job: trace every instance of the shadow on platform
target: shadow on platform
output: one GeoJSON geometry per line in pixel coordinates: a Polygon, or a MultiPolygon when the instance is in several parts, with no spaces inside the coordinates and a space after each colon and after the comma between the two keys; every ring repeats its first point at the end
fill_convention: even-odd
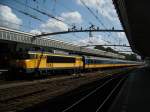
{"type": "Polygon", "coordinates": [[[114,102],[114,103],[110,109],[109,112],[150,112],[150,68],[145,68],[147,67],[136,70],[129,74],[129,76],[126,82],[123,87],[118,96],[114,102]]]}

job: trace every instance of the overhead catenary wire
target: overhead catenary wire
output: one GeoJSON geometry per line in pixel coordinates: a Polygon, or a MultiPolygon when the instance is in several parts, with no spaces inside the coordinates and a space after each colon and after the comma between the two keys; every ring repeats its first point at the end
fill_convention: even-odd
{"type": "MultiPolygon", "coordinates": [[[[96,19],[103,27],[107,29],[106,27],[96,14],[89,8],[83,0],[80,0],[81,2],[84,6],[94,17],[95,19],[96,17],[96,19]]],[[[110,36],[109,34],[108,37],[110,36]]],[[[110,41],[109,43],[111,43],[110,41]]]]}
{"type": "MultiPolygon", "coordinates": [[[[54,16],[49,14],[49,13],[44,12],[38,9],[32,7],[23,3],[19,2],[19,3],[23,5],[26,5],[27,7],[32,9],[42,14],[52,18],[58,21],[60,21],[66,24],[65,22],[59,19],[54,16]]],[[[45,21],[39,18],[34,15],[27,12],[23,11],[11,6],[8,6],[15,10],[21,13],[34,19],[38,20],[42,22],[46,22],[45,21]]],[[[15,0],[16,1],[18,2],[19,1],[15,0]]],[[[93,12],[93,14],[94,14],[94,13],[93,12]]],[[[103,23],[102,22],[102,24],[103,24],[103,23]]],[[[74,34],[74,36],[75,36],[75,35],[74,34]]],[[[77,36],[76,35],[76,37],[77,37],[77,36]]]]}
{"type": "MultiPolygon", "coordinates": [[[[21,13],[32,18],[40,21],[41,22],[45,23],[45,21],[37,17],[36,16],[24,11],[18,9],[12,6],[8,5],[10,7],[11,8],[15,10],[20,13],[21,13]]],[[[66,24],[68,23],[66,23],[63,21],[49,14],[35,8],[33,8],[29,6],[17,1],[18,0],[14,0],[21,4],[27,6],[27,7],[32,9],[42,14],[47,15],[47,16],[52,18],[56,20],[64,23],[66,24]]],[[[7,5],[7,4],[4,3],[0,3],[0,4],[5,5],[7,5]]],[[[72,26],[70,24],[68,24],[68,25],[72,26]]]]}
{"type": "MultiPolygon", "coordinates": [[[[42,11],[38,9],[36,9],[32,7],[20,2],[16,0],[15,1],[22,5],[28,6],[27,7],[32,9],[42,14],[47,16],[56,20],[64,23],[70,26],[72,25],[69,24],[64,22],[63,20],[59,19],[52,15],[48,13],[42,11]]],[[[75,34],[71,34],[74,36],[78,38],[79,37],[75,34]]]]}
{"type": "MultiPolygon", "coordinates": [[[[37,17],[36,16],[24,11],[18,9],[12,6],[8,5],[4,3],[0,3],[0,4],[9,6],[11,8],[20,13],[30,17],[43,23],[45,23],[45,21],[37,17]]],[[[60,20],[53,17],[50,17],[58,21],[60,21],[65,24],[68,24],[60,20]]],[[[36,10],[36,11],[45,15],[47,13],[42,13],[42,11],[34,9],[36,10]]],[[[19,24],[16,23],[16,25],[23,27],[23,25],[19,24]]],[[[75,35],[74,35],[72,36],[79,37],[75,35]]],[[[70,23],[69,25],[71,26],[70,23]]],[[[13,24],[15,24],[14,22],[13,24]]],[[[15,1],[16,1],[17,0],[15,0],[15,1]]],[[[22,5],[23,5],[23,4],[22,3],[22,5]]],[[[49,14],[49,16],[50,16],[50,15],[49,14]]]]}
{"type": "MultiPolygon", "coordinates": [[[[118,17],[114,6],[112,2],[112,0],[105,0],[110,2],[109,5],[110,3],[110,8],[112,8],[112,10],[114,14],[115,15],[117,15],[115,17],[117,18],[118,17]],[[111,6],[112,6],[113,7],[111,7],[111,6]]],[[[113,26],[112,28],[114,28],[114,25],[113,22],[107,21],[107,24],[111,25],[110,24],[113,26]]],[[[97,7],[100,7],[100,4],[97,3],[97,5],[96,3],[97,7]]],[[[103,14],[104,12],[104,11],[101,6],[101,10],[103,14]]],[[[99,14],[99,8],[97,10],[97,14],[99,14]]],[[[114,37],[118,38],[116,37],[119,37],[115,35],[114,37]]],[[[110,34],[113,34],[111,31],[110,34]]],[[[119,21],[118,21],[119,23],[121,22],[119,21]]],[[[104,6],[103,8],[105,9],[104,6]]],[[[107,11],[106,9],[105,11],[107,11]]],[[[116,20],[115,18],[114,20],[116,20]]],[[[118,18],[117,20],[119,20],[118,18]]],[[[109,36],[110,36],[110,35],[109,34],[109,36]]]]}
{"type": "MultiPolygon", "coordinates": [[[[63,8],[67,10],[67,12],[74,12],[76,10],[74,10],[60,2],[57,2],[57,6],[58,5],[63,8]]],[[[86,20],[86,23],[92,23],[86,19],[88,18],[84,18],[83,16],[81,17],[85,19],[84,20],[84,23],[86,20]]],[[[54,1],[56,0],[52,0],[54,1]]]]}
{"type": "Polygon", "coordinates": [[[20,31],[24,31],[25,29],[25,32],[28,32],[28,28],[30,28],[35,29],[32,27],[30,27],[24,24],[20,24],[16,23],[6,20],[0,18],[0,26],[6,27],[9,28],[20,31]],[[21,26],[24,30],[20,29],[21,26]],[[15,24],[15,28],[14,26],[15,24]],[[10,26],[10,24],[11,24],[11,25],[10,26]],[[26,29],[27,29],[27,30],[26,31],[26,29]]]}
{"type": "MultiPolygon", "coordinates": [[[[91,8],[87,6],[86,3],[82,0],[80,0],[81,2],[85,7],[86,8],[87,8],[89,12],[93,15],[102,26],[107,29],[106,27],[96,14],[91,10],[93,9],[89,9],[91,8]]],[[[111,37],[109,36],[113,33],[109,32],[108,37],[111,37]]],[[[109,43],[112,43],[108,41],[106,41],[109,43]]]]}
{"type": "MultiPolygon", "coordinates": [[[[47,16],[56,20],[64,23],[70,26],[72,26],[72,25],[67,23],[62,20],[57,18],[51,14],[48,13],[40,10],[32,7],[28,5],[18,1],[19,0],[15,0],[16,2],[27,7],[40,13],[47,16]]],[[[78,38],[80,38],[75,34],[71,34],[74,36],[78,38]]]]}
{"type": "Polygon", "coordinates": [[[12,6],[8,5],[4,3],[0,3],[0,4],[5,5],[6,5],[20,13],[21,13],[32,18],[41,22],[43,22],[45,21],[37,17],[36,16],[24,11],[18,9],[12,6]]]}
{"type": "Polygon", "coordinates": [[[64,21],[58,18],[47,12],[45,12],[43,11],[32,7],[17,0],[15,0],[16,2],[31,9],[37,12],[47,16],[58,21],[63,22],[64,22],[64,21]]]}
{"type": "MultiPolygon", "coordinates": [[[[63,7],[64,9],[69,10],[72,12],[75,10],[70,9],[70,8],[65,6],[59,2],[57,2],[59,6],[63,7]]],[[[77,38],[81,38],[79,36],[74,33],[72,35],[76,37],[77,38]]],[[[52,0],[55,2],[56,2],[56,0],[52,0]]],[[[86,19],[85,19],[86,21],[88,20],[86,19]]]]}
{"type": "MultiPolygon", "coordinates": [[[[19,0],[15,0],[16,2],[27,7],[40,13],[47,16],[52,18],[58,21],[60,21],[66,24],[68,23],[66,23],[62,20],[57,18],[51,14],[48,13],[38,9],[32,7],[28,5],[18,1],[19,0]]],[[[97,19],[99,18],[95,15],[97,18],[97,19]]],[[[69,24],[69,26],[73,26],[71,25],[69,24]]],[[[103,26],[105,25],[102,23],[100,23],[104,25],[103,26]]],[[[94,14],[94,13],[93,12],[93,14],[94,14]]],[[[99,19],[99,21],[100,21],[100,20],[99,19]]]]}
{"type": "MultiPolygon", "coordinates": [[[[32,7],[23,3],[16,0],[15,1],[21,5],[25,6],[37,12],[47,16],[51,18],[57,20],[55,21],[59,21],[70,26],[72,26],[70,24],[66,23],[62,20],[61,20],[50,14],[40,10],[32,7]]],[[[45,23],[45,21],[39,18],[34,15],[24,11],[18,9],[14,7],[9,5],[9,7],[17,11],[18,12],[30,17],[39,21],[45,23]]],[[[8,4],[0,3],[0,4],[5,5],[6,5],[8,4]]]]}
{"type": "Polygon", "coordinates": [[[105,29],[106,27],[105,26],[96,14],[89,8],[83,0],[80,0],[81,2],[88,10],[98,21],[105,29]]]}

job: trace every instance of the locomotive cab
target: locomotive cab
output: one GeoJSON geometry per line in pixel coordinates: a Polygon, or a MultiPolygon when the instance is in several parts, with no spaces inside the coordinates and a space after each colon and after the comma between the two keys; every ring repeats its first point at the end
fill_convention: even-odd
{"type": "Polygon", "coordinates": [[[20,72],[26,72],[27,69],[32,62],[32,61],[36,59],[36,55],[34,54],[30,54],[30,53],[26,51],[22,51],[20,52],[16,52],[12,57],[14,58],[10,61],[10,65],[12,69],[20,72]]]}

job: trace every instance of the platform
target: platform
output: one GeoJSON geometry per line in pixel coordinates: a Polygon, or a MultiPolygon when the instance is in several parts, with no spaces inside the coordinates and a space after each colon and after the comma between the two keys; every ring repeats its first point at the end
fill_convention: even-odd
{"type": "Polygon", "coordinates": [[[141,68],[130,73],[128,78],[126,82],[123,87],[118,96],[114,102],[109,112],[150,112],[150,68],[148,68],[144,67],[146,68],[141,68]]]}

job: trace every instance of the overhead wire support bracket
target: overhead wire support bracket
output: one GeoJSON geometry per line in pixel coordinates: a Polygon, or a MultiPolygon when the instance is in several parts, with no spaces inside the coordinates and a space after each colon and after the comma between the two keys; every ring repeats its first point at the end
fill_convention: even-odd
{"type": "Polygon", "coordinates": [[[72,30],[68,29],[68,31],[52,32],[50,33],[41,33],[43,34],[32,36],[35,37],[41,37],[46,36],[57,35],[62,34],[73,33],[86,32],[124,32],[124,30],[120,30],[108,29],[87,29],[85,30],[81,29],[83,30],[78,29],[80,30],[76,29],[70,29],[72,30]]]}
{"type": "Polygon", "coordinates": [[[112,47],[110,46],[121,47],[130,47],[132,46],[122,45],[115,45],[117,44],[111,45],[103,45],[99,44],[101,45],[95,44],[97,45],[86,45],[81,47],[83,47],[96,46],[105,46],[112,47]]]}

